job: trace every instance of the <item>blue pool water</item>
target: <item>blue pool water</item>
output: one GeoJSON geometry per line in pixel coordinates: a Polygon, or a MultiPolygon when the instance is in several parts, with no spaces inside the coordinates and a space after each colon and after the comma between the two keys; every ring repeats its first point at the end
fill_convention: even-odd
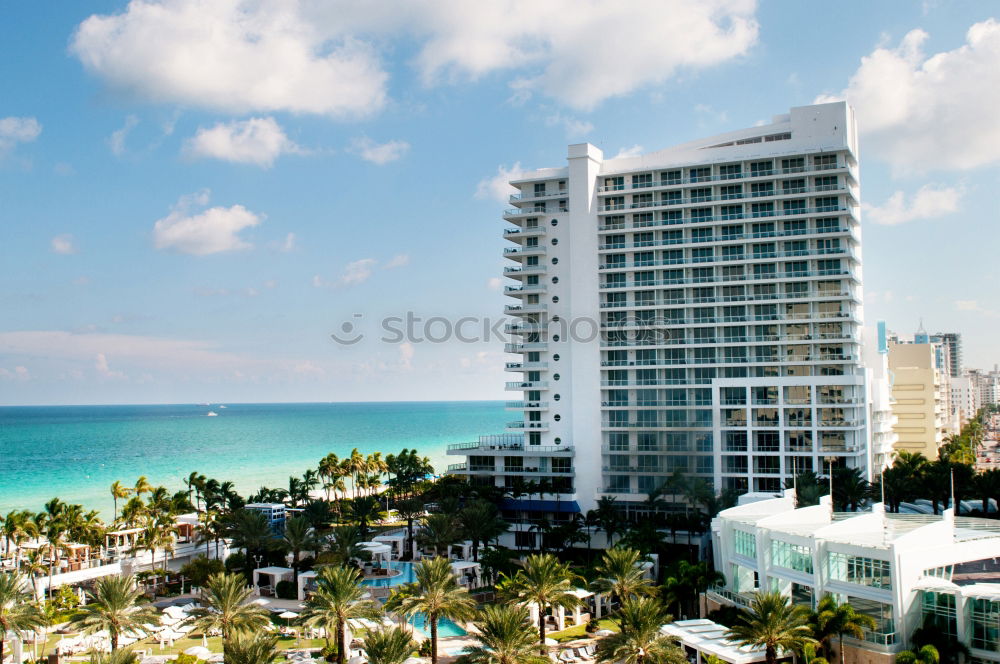
{"type": "MultiPolygon", "coordinates": [[[[465,636],[467,633],[464,629],[449,619],[441,617],[438,621],[438,638],[461,636],[465,636]]],[[[426,623],[425,617],[421,614],[418,614],[410,619],[409,623],[429,637],[430,635],[430,627],[426,623]]]]}
{"type": "Polygon", "coordinates": [[[401,574],[387,578],[371,579],[363,581],[365,585],[382,588],[395,586],[416,581],[412,563],[406,562],[393,561],[389,564],[391,569],[401,571],[401,574]]]}

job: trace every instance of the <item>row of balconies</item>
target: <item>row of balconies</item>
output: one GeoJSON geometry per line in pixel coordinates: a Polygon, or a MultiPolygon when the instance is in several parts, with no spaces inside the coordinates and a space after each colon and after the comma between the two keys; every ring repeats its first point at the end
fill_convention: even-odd
{"type": "Polygon", "coordinates": [[[716,364],[729,364],[766,363],[774,361],[786,363],[817,362],[834,362],[857,361],[859,356],[838,354],[809,354],[807,355],[789,355],[779,358],[726,356],[719,358],[658,358],[639,362],[631,361],[602,361],[601,367],[647,367],[716,364]]]}
{"type": "MultiPolygon", "coordinates": [[[[854,318],[858,315],[854,312],[808,312],[804,313],[764,315],[742,316],[722,316],[683,318],[677,318],[657,317],[645,320],[632,317],[619,321],[601,322],[601,329],[648,329],[653,326],[660,327],[669,327],[687,325],[700,325],[722,323],[745,323],[750,322],[763,323],[775,321],[804,321],[854,318]]],[[[546,327],[538,324],[537,329],[532,331],[542,331],[546,327]]]]}
{"type": "MultiPolygon", "coordinates": [[[[653,202],[668,205],[685,205],[702,204],[707,202],[732,201],[751,199],[771,198],[816,193],[841,191],[853,196],[853,190],[846,185],[838,184],[831,185],[819,185],[799,187],[784,187],[753,191],[745,191],[721,194],[699,195],[695,196],[668,198],[653,202]]],[[[645,195],[651,192],[641,191],[632,191],[633,195],[645,195]]],[[[614,192],[603,192],[602,196],[614,196],[614,192]]]]}
{"type": "Polygon", "coordinates": [[[767,336],[756,337],[742,336],[715,338],[703,340],[695,339],[640,339],[618,340],[606,340],[602,342],[602,349],[610,348],[641,347],[652,348],[673,345],[714,345],[758,343],[772,343],[785,344],[805,340],[825,340],[846,343],[858,342],[856,336],[839,333],[835,334],[801,335],[767,336]]]}
{"type": "Polygon", "coordinates": [[[857,275],[848,270],[813,270],[813,271],[758,274],[721,275],[717,277],[689,277],[642,280],[634,280],[630,283],[615,283],[606,281],[598,288],[603,292],[638,289],[645,289],[658,286],[689,285],[710,283],[720,286],[750,282],[767,281],[782,279],[837,276],[841,277],[846,276],[855,281],[861,281],[857,275]]]}
{"type": "Polygon", "coordinates": [[[548,389],[548,381],[516,381],[514,382],[506,382],[505,387],[506,391],[535,390],[548,389]]]}
{"type": "Polygon", "coordinates": [[[449,444],[446,451],[450,454],[459,453],[472,453],[481,454],[498,453],[503,454],[521,452],[531,455],[543,454],[547,455],[556,454],[560,456],[574,456],[574,450],[573,446],[557,446],[525,445],[521,434],[506,434],[504,435],[490,436],[491,441],[474,441],[465,443],[449,444]],[[510,441],[506,443],[504,439],[509,437],[510,441]]]}
{"type": "Polygon", "coordinates": [[[504,275],[515,277],[522,275],[544,274],[547,270],[547,266],[544,264],[540,264],[536,265],[512,266],[504,267],[504,275]]]}
{"type": "MultiPolygon", "coordinates": [[[[606,400],[601,402],[602,408],[628,408],[633,409],[651,407],[710,407],[714,402],[710,399],[701,400],[697,399],[671,399],[669,400],[645,400],[641,401],[615,400],[606,400]]],[[[844,399],[817,401],[815,404],[806,400],[787,400],[780,404],[776,402],[770,403],[755,402],[752,406],[763,407],[772,406],[776,407],[785,406],[812,406],[823,407],[849,404],[860,408],[863,404],[858,403],[844,399]]],[[[733,404],[727,403],[719,405],[747,407],[746,403],[733,404]]]]}
{"type": "Polygon", "coordinates": [[[797,251],[784,251],[762,252],[749,255],[745,254],[723,255],[698,256],[692,255],[688,257],[674,258],[666,258],[602,263],[597,267],[601,270],[615,270],[650,267],[723,262],[728,263],[762,261],[771,261],[775,259],[790,259],[814,256],[825,256],[846,257],[857,261],[857,254],[842,247],[797,251]]]}
{"type": "Polygon", "coordinates": [[[504,311],[507,314],[515,315],[541,313],[547,311],[547,303],[530,303],[532,304],[510,305],[505,305],[504,311]]]}
{"type": "MultiPolygon", "coordinates": [[[[799,206],[779,209],[773,209],[710,215],[684,217],[691,223],[706,223],[720,221],[731,221],[749,219],[757,219],[806,215],[827,214],[837,212],[851,212],[851,207],[839,203],[835,205],[825,205],[814,207],[799,206]]],[[[620,203],[597,206],[598,214],[607,214],[613,212],[642,209],[669,207],[671,204],[661,201],[646,202],[627,204],[620,203]]]]}
{"type": "MultiPolygon", "coordinates": [[[[713,378],[695,376],[684,378],[665,378],[645,379],[601,380],[601,387],[626,388],[635,387],[678,386],[711,385],[713,378]]],[[[761,362],[760,364],[764,366],[775,366],[783,363],[773,362],[761,362]]]]}
{"type": "MultiPolygon", "coordinates": [[[[851,234],[851,228],[847,226],[834,226],[830,227],[776,230],[745,233],[720,234],[715,236],[713,240],[705,240],[722,242],[729,241],[754,240],[792,237],[815,236],[825,237],[831,234],[851,234]]],[[[706,227],[691,219],[687,220],[666,220],[640,221],[629,224],[623,222],[617,223],[606,223],[598,227],[598,231],[605,233],[617,231],[642,229],[643,231],[660,226],[672,226],[676,225],[685,226],[692,223],[691,229],[706,227]]]]}
{"type": "Polygon", "coordinates": [[[713,175],[702,177],[692,177],[686,178],[680,177],[653,181],[636,186],[619,185],[603,186],[597,187],[597,193],[605,194],[623,191],[627,189],[644,189],[674,186],[707,182],[728,181],[742,179],[742,180],[783,175],[835,170],[852,168],[842,163],[837,163],[830,165],[826,164],[791,168],[762,170],[720,175],[713,175]]]}
{"type": "MultiPolygon", "coordinates": [[[[599,306],[603,309],[632,308],[637,309],[693,304],[712,304],[734,302],[752,303],[756,301],[791,300],[807,299],[820,300],[833,300],[845,298],[857,298],[851,291],[826,291],[812,290],[806,292],[724,295],[708,297],[680,297],[628,302],[604,302],[599,306]]],[[[519,305],[512,308],[509,304],[507,309],[521,311],[519,305]]]]}

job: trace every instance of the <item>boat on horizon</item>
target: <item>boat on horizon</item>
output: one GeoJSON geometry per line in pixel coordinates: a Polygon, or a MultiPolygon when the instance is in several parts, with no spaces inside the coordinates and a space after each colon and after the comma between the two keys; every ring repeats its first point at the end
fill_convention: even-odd
{"type": "Polygon", "coordinates": [[[217,413],[213,411],[209,411],[206,416],[211,417],[218,416],[218,414],[217,413]]]}

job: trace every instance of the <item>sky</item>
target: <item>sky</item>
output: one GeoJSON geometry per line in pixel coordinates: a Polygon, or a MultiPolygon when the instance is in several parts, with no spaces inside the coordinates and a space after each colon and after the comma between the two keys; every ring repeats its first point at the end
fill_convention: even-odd
{"type": "Polygon", "coordinates": [[[151,0],[44,3],[22,0],[3,3],[0,36],[0,404],[37,404],[504,399],[503,338],[433,343],[458,316],[501,318],[505,179],[525,169],[565,165],[566,144],[592,142],[611,156],[623,151],[650,151],[766,121],[794,106],[845,98],[856,107],[860,127],[866,324],[882,319],[893,329],[962,332],[967,366],[990,368],[1000,357],[994,344],[1000,311],[997,226],[1000,142],[1000,4],[953,2],[896,3],[721,0],[637,0],[627,3],[580,0],[405,0],[377,3],[307,0],[151,0]],[[382,319],[419,317],[408,343],[384,341],[382,319]],[[352,345],[333,342],[332,334],[362,338],[352,345]]]}

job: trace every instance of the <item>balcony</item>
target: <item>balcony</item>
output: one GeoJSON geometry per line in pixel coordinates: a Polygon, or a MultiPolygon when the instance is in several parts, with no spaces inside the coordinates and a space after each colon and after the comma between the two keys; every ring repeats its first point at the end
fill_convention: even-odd
{"type": "Polygon", "coordinates": [[[547,265],[525,265],[523,266],[509,266],[504,268],[504,275],[515,277],[523,275],[527,275],[544,274],[547,270],[547,265]]]}
{"type": "Polygon", "coordinates": [[[453,454],[499,453],[504,454],[511,452],[527,452],[526,456],[536,456],[540,454],[548,455],[573,456],[575,452],[573,447],[564,445],[560,446],[524,445],[522,434],[502,434],[490,436],[484,436],[485,440],[454,444],[448,445],[447,452],[453,454]]]}
{"type": "Polygon", "coordinates": [[[508,295],[518,296],[523,293],[540,293],[546,290],[546,284],[525,284],[521,286],[505,286],[504,291],[508,295]]]}
{"type": "Polygon", "coordinates": [[[511,353],[520,353],[536,351],[545,351],[549,348],[547,342],[528,342],[524,343],[507,343],[504,347],[504,352],[511,353]]]}
{"type": "Polygon", "coordinates": [[[518,371],[537,370],[548,369],[548,362],[509,362],[505,364],[505,371],[518,371]]]}
{"type": "Polygon", "coordinates": [[[641,183],[630,186],[623,184],[597,187],[597,193],[618,192],[637,189],[643,189],[709,182],[728,181],[789,174],[842,169],[847,169],[851,168],[846,164],[838,162],[833,164],[823,164],[810,167],[802,167],[744,172],[733,174],[724,174],[690,178],[683,178],[663,179],[649,183],[641,183]]]}
{"type": "Polygon", "coordinates": [[[544,246],[539,246],[528,246],[508,247],[504,249],[503,253],[505,257],[513,259],[523,256],[532,255],[544,255],[548,249],[544,246]]]}
{"type": "Polygon", "coordinates": [[[564,189],[560,189],[558,190],[547,190],[539,192],[523,192],[519,194],[511,194],[509,199],[512,204],[517,204],[518,201],[559,197],[565,198],[568,194],[568,190],[564,189]]]}
{"type": "Polygon", "coordinates": [[[568,212],[568,208],[564,207],[546,206],[530,206],[523,208],[516,208],[508,209],[503,212],[504,219],[510,220],[527,217],[536,216],[542,216],[552,214],[568,212]]]}
{"type": "Polygon", "coordinates": [[[505,404],[505,409],[510,410],[543,410],[548,409],[548,402],[538,401],[507,401],[505,404]]]}
{"type": "Polygon", "coordinates": [[[513,430],[520,430],[541,431],[548,430],[549,426],[547,422],[540,422],[519,420],[517,421],[513,421],[506,423],[505,428],[513,430]]]}
{"type": "Polygon", "coordinates": [[[521,322],[519,323],[508,324],[504,326],[504,332],[510,334],[527,334],[540,333],[545,331],[546,327],[544,324],[538,323],[521,322]]]}
{"type": "Polygon", "coordinates": [[[546,227],[541,225],[536,226],[520,227],[508,228],[504,229],[503,236],[506,238],[532,237],[546,234],[546,227]]]}
{"type": "Polygon", "coordinates": [[[532,304],[514,305],[506,305],[503,311],[507,314],[514,315],[542,313],[547,311],[547,303],[530,303],[532,304]]]}
{"type": "Polygon", "coordinates": [[[514,382],[507,382],[505,385],[505,390],[509,391],[530,390],[548,389],[548,381],[522,381],[520,382],[516,381],[514,382]]]}

